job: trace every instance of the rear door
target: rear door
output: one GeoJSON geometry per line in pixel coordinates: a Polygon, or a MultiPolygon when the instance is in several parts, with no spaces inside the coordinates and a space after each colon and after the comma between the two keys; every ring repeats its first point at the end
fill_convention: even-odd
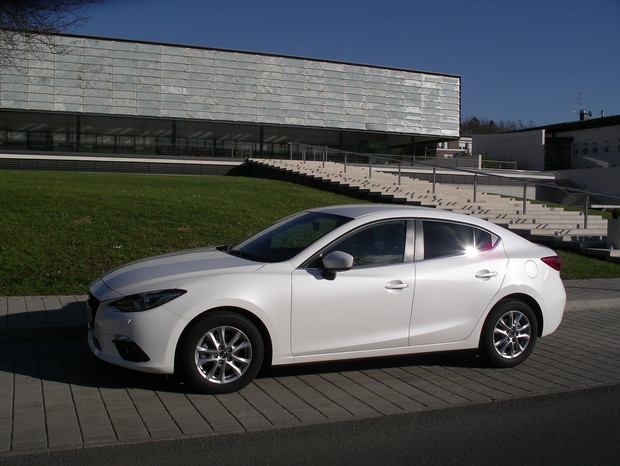
{"type": "Polygon", "coordinates": [[[482,229],[464,224],[431,220],[417,220],[416,225],[416,280],[409,342],[411,346],[457,342],[465,339],[470,335],[486,308],[500,289],[508,264],[508,258],[498,237],[482,229]]]}

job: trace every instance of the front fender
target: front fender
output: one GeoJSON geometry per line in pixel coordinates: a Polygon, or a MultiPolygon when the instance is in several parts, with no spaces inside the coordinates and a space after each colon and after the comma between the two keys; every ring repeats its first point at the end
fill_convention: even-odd
{"type": "MultiPolygon", "coordinates": [[[[290,328],[291,322],[291,284],[290,273],[282,273],[279,267],[268,266],[253,274],[212,276],[205,280],[182,287],[189,292],[168,304],[168,308],[181,318],[171,331],[171,343],[176,347],[185,329],[197,318],[210,310],[226,308],[237,308],[251,314],[263,324],[272,343],[272,363],[282,363],[291,358],[290,328]]],[[[279,264],[269,264],[275,266],[279,264]]]]}

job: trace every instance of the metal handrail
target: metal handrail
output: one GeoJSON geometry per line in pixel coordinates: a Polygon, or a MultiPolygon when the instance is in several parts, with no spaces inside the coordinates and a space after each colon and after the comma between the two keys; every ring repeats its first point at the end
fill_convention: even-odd
{"type": "MultiPolygon", "coordinates": [[[[473,198],[476,203],[478,187],[478,176],[483,176],[523,183],[523,204],[522,211],[524,215],[527,211],[527,187],[532,186],[543,187],[562,190],[567,192],[584,194],[583,214],[584,218],[584,228],[588,228],[588,211],[590,207],[590,199],[594,196],[620,200],[620,195],[609,193],[592,191],[575,187],[561,186],[551,183],[542,182],[533,178],[521,177],[519,181],[510,176],[474,169],[447,167],[440,167],[436,165],[418,161],[406,161],[387,155],[359,153],[330,148],[326,146],[315,146],[299,143],[290,143],[289,156],[292,161],[294,152],[293,146],[300,148],[303,155],[308,148],[320,149],[321,159],[323,167],[331,153],[336,162],[340,157],[345,174],[348,165],[353,165],[350,161],[350,156],[354,156],[361,160],[367,159],[362,164],[368,165],[369,172],[368,177],[372,179],[373,161],[375,167],[379,165],[384,166],[397,166],[398,185],[400,185],[403,165],[414,167],[421,166],[432,169],[432,193],[436,192],[436,175],[437,169],[458,173],[466,173],[473,176],[473,198]],[[383,162],[378,165],[377,161],[383,162]]],[[[302,161],[306,161],[306,157],[302,157],[302,161]]]]}

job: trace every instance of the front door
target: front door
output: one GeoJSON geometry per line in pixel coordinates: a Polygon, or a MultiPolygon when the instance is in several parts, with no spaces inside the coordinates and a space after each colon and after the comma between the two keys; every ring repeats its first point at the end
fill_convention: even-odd
{"type": "Polygon", "coordinates": [[[345,251],[354,257],[354,266],[349,270],[337,273],[335,277],[324,277],[322,269],[315,264],[295,270],[292,276],[292,350],[294,356],[340,353],[407,346],[414,287],[414,265],[407,246],[408,221],[403,220],[377,223],[357,230],[324,250],[322,256],[334,251],[345,251]]]}

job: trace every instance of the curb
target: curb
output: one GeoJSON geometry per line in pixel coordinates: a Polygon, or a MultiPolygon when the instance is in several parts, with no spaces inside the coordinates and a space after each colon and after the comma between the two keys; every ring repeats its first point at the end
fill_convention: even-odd
{"type": "Polygon", "coordinates": [[[616,309],[616,308],[620,309],[620,298],[602,298],[598,299],[587,299],[567,301],[565,312],[588,311],[605,310],[616,309]]]}

